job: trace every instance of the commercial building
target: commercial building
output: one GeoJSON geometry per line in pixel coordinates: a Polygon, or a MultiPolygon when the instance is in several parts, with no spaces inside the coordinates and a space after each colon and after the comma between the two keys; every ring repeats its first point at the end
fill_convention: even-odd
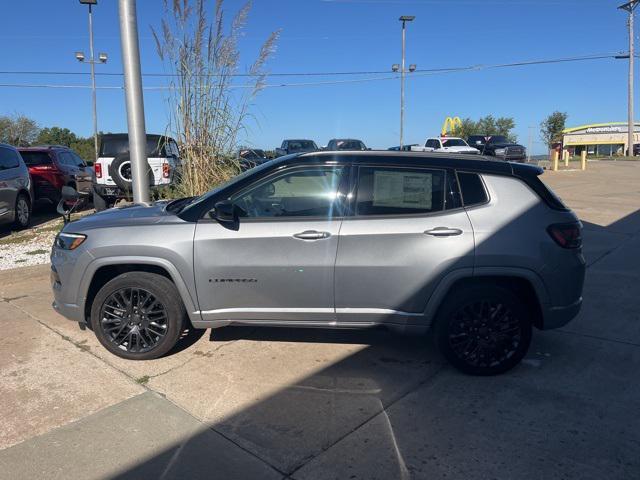
{"type": "MultiPolygon", "coordinates": [[[[563,132],[563,149],[568,150],[571,156],[580,156],[585,149],[588,157],[599,157],[622,156],[627,152],[628,130],[628,124],[625,122],[614,122],[612,123],[606,123],[586,125],[565,129],[563,132]]],[[[640,143],[640,123],[635,123],[634,128],[634,144],[640,143]]]]}

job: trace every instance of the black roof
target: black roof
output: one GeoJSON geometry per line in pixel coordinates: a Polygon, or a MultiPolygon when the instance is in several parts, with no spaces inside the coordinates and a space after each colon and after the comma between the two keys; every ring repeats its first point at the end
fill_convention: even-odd
{"type": "Polygon", "coordinates": [[[281,157],[273,161],[282,164],[295,163],[303,159],[307,162],[317,161],[322,162],[330,160],[347,163],[356,163],[379,164],[388,163],[390,159],[406,164],[418,166],[429,166],[508,175],[540,175],[543,171],[540,167],[531,165],[512,163],[487,156],[466,154],[398,151],[382,150],[378,151],[360,151],[318,152],[299,153],[281,157]]]}

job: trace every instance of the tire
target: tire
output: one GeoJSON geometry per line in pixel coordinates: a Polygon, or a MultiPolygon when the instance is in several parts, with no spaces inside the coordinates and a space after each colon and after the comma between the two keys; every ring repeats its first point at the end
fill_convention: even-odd
{"type": "Polygon", "coordinates": [[[16,201],[14,212],[14,225],[16,229],[24,229],[28,227],[31,221],[31,203],[28,197],[23,192],[17,196],[16,201]]]}
{"type": "Polygon", "coordinates": [[[532,334],[532,322],[524,303],[515,293],[508,289],[497,285],[467,287],[455,291],[447,297],[438,314],[434,328],[438,349],[451,364],[462,372],[473,375],[495,375],[506,372],[518,364],[525,356],[530,346],[532,334]]]}
{"type": "Polygon", "coordinates": [[[95,209],[97,212],[105,210],[109,207],[108,203],[94,188],[93,190],[93,205],[95,209]]]}
{"type": "Polygon", "coordinates": [[[186,314],[181,298],[174,284],[164,276],[146,272],[131,272],[122,274],[108,282],[98,291],[91,307],[91,326],[101,344],[112,353],[122,358],[133,360],[147,360],[161,357],[174,347],[182,332],[186,314]],[[139,309],[135,312],[136,304],[139,309]]]}
{"type": "MultiPolygon", "coordinates": [[[[125,152],[116,156],[109,166],[109,174],[118,187],[128,194],[132,191],[132,183],[125,173],[130,167],[131,162],[129,153],[125,152]]],[[[146,161],[146,169],[150,186],[154,186],[155,180],[151,167],[146,161]]]]}

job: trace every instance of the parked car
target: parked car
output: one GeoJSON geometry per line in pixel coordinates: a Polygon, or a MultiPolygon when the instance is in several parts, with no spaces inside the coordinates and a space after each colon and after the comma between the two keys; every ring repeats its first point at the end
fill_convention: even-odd
{"type": "Polygon", "coordinates": [[[514,367],[528,352],[533,327],[548,329],[564,326],[581,308],[585,262],[581,249],[581,225],[576,216],[540,180],[541,168],[466,156],[382,151],[378,152],[322,152],[284,157],[260,165],[200,197],[111,209],[68,223],[57,237],[51,254],[54,307],[67,318],[90,326],[104,347],[119,357],[141,360],[159,357],[172,349],[186,324],[201,329],[232,325],[349,328],[384,326],[396,331],[420,333],[432,328],[441,351],[460,370],[474,374],[496,374],[514,367]]]}
{"type": "Polygon", "coordinates": [[[407,145],[403,145],[402,147],[398,146],[396,146],[388,148],[389,151],[412,151],[412,147],[417,147],[420,145],[418,144],[411,144],[407,145]]]}
{"type": "Polygon", "coordinates": [[[365,144],[361,140],[355,139],[331,139],[326,146],[326,150],[333,151],[361,151],[368,150],[365,144]]]}
{"type": "Polygon", "coordinates": [[[269,160],[264,150],[259,149],[243,148],[238,151],[238,160],[240,167],[242,171],[248,170],[269,160]]]}
{"type": "Polygon", "coordinates": [[[33,200],[31,180],[28,169],[17,149],[9,145],[4,144],[0,144],[0,224],[12,223],[17,228],[25,228],[29,226],[31,219],[31,215],[33,200]]]}
{"type": "MultiPolygon", "coordinates": [[[[99,157],[94,166],[95,174],[93,189],[93,199],[95,208],[99,211],[110,207],[120,198],[129,197],[131,190],[131,165],[129,153],[129,143],[128,134],[123,133],[105,134],[100,137],[99,157]]],[[[149,184],[152,189],[165,188],[175,183],[180,174],[181,164],[178,147],[174,139],[166,136],[147,134],[147,171],[149,184]]]]}
{"type": "Polygon", "coordinates": [[[410,151],[438,152],[443,153],[479,154],[480,153],[478,149],[470,147],[463,139],[456,137],[436,137],[432,138],[428,138],[425,142],[424,146],[413,146],[410,151]]]}
{"type": "Polygon", "coordinates": [[[512,161],[521,163],[526,161],[526,148],[516,143],[510,142],[506,136],[498,135],[489,136],[479,135],[473,135],[468,138],[469,144],[479,149],[481,154],[496,157],[506,161],[512,161]]]}
{"type": "Polygon", "coordinates": [[[287,139],[282,142],[280,147],[275,149],[276,157],[297,153],[310,152],[319,150],[315,142],[311,140],[303,139],[287,139]]]}
{"type": "Polygon", "coordinates": [[[35,201],[45,201],[56,206],[60,199],[62,187],[66,185],[74,188],[80,195],[88,197],[92,195],[92,185],[93,169],[71,149],[63,146],[51,146],[24,147],[18,149],[28,169],[32,179],[35,201]]]}

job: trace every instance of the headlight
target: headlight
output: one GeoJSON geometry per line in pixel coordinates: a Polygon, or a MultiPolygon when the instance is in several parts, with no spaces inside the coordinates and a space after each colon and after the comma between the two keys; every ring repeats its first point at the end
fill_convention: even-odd
{"type": "Polygon", "coordinates": [[[62,232],[57,235],[54,243],[56,247],[65,250],[74,250],[79,246],[86,240],[87,236],[82,234],[78,234],[62,232]]]}
{"type": "Polygon", "coordinates": [[[496,149],[495,152],[496,155],[504,155],[506,153],[506,149],[504,148],[498,148],[500,149],[496,149]]]}

